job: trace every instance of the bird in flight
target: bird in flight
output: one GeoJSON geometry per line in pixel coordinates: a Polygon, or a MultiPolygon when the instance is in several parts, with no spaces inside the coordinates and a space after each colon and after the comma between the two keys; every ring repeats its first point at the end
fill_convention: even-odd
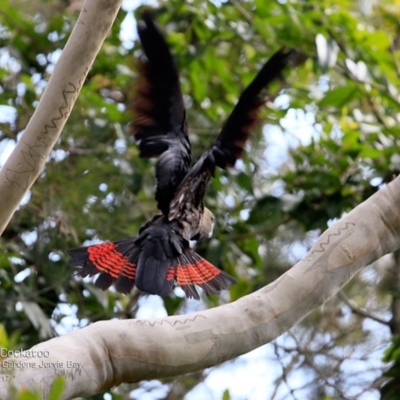
{"type": "Polygon", "coordinates": [[[155,197],[160,213],[144,224],[136,237],[67,250],[70,256],[68,264],[81,267],[76,274],[82,277],[98,275],[94,285],[104,290],[114,284],[117,291],[128,294],[134,286],[146,293],[168,296],[177,284],[182,288],[188,298],[200,299],[196,286],[200,287],[208,294],[218,294],[235,282],[233,278],[204,259],[190,246],[190,241],[212,236],[215,216],[203,205],[207,185],[216,168],[233,167],[237,159],[241,157],[251,130],[258,121],[258,112],[264,103],[260,93],[271,81],[278,77],[291,58],[293,51],[282,49],[273,55],[242,94],[213,145],[191,167],[191,149],[184,105],[177,68],[168,46],[156,25],[149,11],[144,11],[138,25],[138,32],[145,57],[139,60],[139,76],[137,84],[137,94],[132,106],[135,117],[131,126],[132,132],[138,143],[141,158],[157,158],[156,167],[157,184],[155,197]]]}

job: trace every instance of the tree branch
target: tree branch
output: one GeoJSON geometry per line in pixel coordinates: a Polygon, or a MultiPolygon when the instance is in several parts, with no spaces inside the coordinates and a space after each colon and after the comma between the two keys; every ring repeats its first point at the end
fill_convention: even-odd
{"type": "Polygon", "coordinates": [[[350,300],[343,292],[339,292],[338,295],[339,299],[342,301],[349,307],[353,314],[355,314],[363,318],[368,318],[382,324],[386,326],[390,326],[390,322],[378,317],[371,314],[354,305],[350,300]]]}
{"type": "MultiPolygon", "coordinates": [[[[151,320],[126,320],[98,322],[73,333],[41,343],[31,349],[35,354],[24,352],[22,357],[13,357],[2,361],[3,375],[11,374],[14,387],[40,390],[45,399],[53,380],[60,374],[67,379],[63,399],[92,395],[122,383],[173,376],[210,367],[248,352],[274,339],[289,329],[334,295],[363,267],[400,247],[400,178],[397,178],[324,232],[303,260],[298,263],[274,282],[261,289],[230,304],[196,313],[151,320]]],[[[0,398],[7,398],[8,384],[0,379],[0,398]]]]}
{"type": "Polygon", "coordinates": [[[55,144],[67,120],[89,70],[119,10],[122,0],[86,0],[73,31],[56,65],[38,106],[13,152],[0,171],[0,234],[3,232],[19,204],[41,172],[45,164],[47,158],[55,144]]]}

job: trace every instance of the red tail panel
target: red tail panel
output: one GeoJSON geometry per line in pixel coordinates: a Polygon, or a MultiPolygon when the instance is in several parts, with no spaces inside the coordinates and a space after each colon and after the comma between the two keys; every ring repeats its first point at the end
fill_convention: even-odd
{"type": "Polygon", "coordinates": [[[230,276],[217,268],[206,260],[201,257],[191,249],[186,249],[183,255],[179,258],[175,274],[176,283],[183,289],[187,297],[192,298],[199,299],[200,297],[196,289],[196,285],[200,287],[208,294],[219,294],[221,290],[227,289],[235,280],[230,276]]]}
{"type": "Polygon", "coordinates": [[[204,259],[202,258],[193,264],[177,265],[176,276],[177,281],[178,285],[201,285],[208,282],[212,280],[222,272],[204,259]]]}
{"type": "Polygon", "coordinates": [[[130,279],[134,279],[135,273],[136,265],[128,261],[128,256],[123,254],[117,250],[117,246],[112,242],[110,242],[88,247],[87,250],[89,259],[96,269],[100,272],[105,272],[115,278],[116,278],[121,274],[130,279]]]}
{"type": "Polygon", "coordinates": [[[86,247],[82,247],[68,250],[68,252],[71,257],[68,262],[71,265],[82,266],[82,268],[76,273],[83,277],[96,275],[100,273],[95,282],[95,286],[104,290],[108,288],[116,281],[116,289],[124,293],[129,293],[133,286],[135,281],[137,262],[137,250],[135,253],[135,248],[134,241],[130,239],[125,239],[114,242],[108,242],[86,247]]]}
{"type": "Polygon", "coordinates": [[[171,281],[175,279],[176,269],[174,266],[170,266],[168,270],[167,275],[166,277],[167,281],[171,281]]]}

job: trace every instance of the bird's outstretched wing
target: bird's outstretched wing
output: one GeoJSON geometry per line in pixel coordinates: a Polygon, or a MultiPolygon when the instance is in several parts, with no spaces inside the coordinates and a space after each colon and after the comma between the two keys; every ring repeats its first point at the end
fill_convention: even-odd
{"type": "Polygon", "coordinates": [[[260,93],[268,84],[279,76],[295,52],[282,48],[270,58],[242,94],[212,147],[200,157],[187,174],[179,186],[171,203],[168,216],[169,220],[178,219],[183,219],[188,212],[188,207],[195,209],[202,207],[203,200],[209,179],[214,173],[216,166],[221,168],[232,167],[238,158],[242,156],[246,141],[250,135],[251,130],[258,121],[258,112],[264,101],[260,93]]]}
{"type": "Polygon", "coordinates": [[[155,197],[159,208],[164,214],[168,215],[170,203],[177,188],[188,171],[191,160],[191,152],[184,106],[177,69],[167,44],[148,11],[143,11],[142,20],[138,22],[138,31],[145,57],[139,63],[139,74],[136,97],[133,103],[134,120],[131,126],[132,132],[139,144],[140,156],[147,158],[158,157],[156,168],[157,187],[155,197]]]}

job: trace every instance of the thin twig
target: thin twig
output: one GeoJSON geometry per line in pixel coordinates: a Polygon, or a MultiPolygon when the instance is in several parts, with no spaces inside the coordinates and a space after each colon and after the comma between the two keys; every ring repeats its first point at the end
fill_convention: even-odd
{"type": "Polygon", "coordinates": [[[347,296],[341,291],[338,294],[338,298],[342,301],[349,307],[352,312],[352,313],[364,318],[368,318],[373,320],[386,326],[390,326],[390,321],[387,321],[380,318],[371,314],[370,313],[359,308],[353,304],[351,302],[347,296]]]}

